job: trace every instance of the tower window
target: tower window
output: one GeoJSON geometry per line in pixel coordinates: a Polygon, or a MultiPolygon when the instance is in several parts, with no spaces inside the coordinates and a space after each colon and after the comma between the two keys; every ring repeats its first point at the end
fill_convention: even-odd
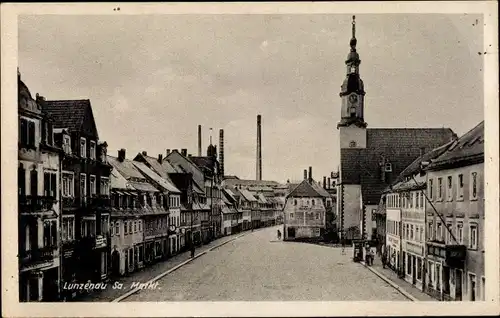
{"type": "Polygon", "coordinates": [[[352,73],[356,73],[356,67],[355,66],[351,66],[350,71],[352,73]]]}
{"type": "Polygon", "coordinates": [[[349,144],[350,149],[351,148],[355,148],[356,146],[356,142],[355,141],[351,141],[349,144]]]}
{"type": "Polygon", "coordinates": [[[385,172],[392,172],[392,164],[390,163],[386,163],[385,166],[385,172]]]}

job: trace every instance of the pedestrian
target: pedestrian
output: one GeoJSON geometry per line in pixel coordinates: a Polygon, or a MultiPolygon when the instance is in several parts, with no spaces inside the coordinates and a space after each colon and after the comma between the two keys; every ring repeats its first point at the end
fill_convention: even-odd
{"type": "Polygon", "coordinates": [[[372,247],[371,249],[370,247],[369,252],[370,267],[371,266],[373,265],[374,258],[375,256],[375,254],[372,247]]]}
{"type": "Polygon", "coordinates": [[[387,254],[384,248],[382,251],[382,258],[381,256],[382,261],[382,265],[384,269],[385,269],[385,268],[387,261],[387,254]]]}

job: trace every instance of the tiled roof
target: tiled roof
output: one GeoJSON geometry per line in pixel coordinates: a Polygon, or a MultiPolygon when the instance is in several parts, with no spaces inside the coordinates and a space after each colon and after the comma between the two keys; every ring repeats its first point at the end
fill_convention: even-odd
{"type": "Polygon", "coordinates": [[[50,101],[48,100],[43,103],[43,110],[49,113],[54,122],[54,127],[61,127],[68,128],[70,132],[78,131],[80,130],[85,119],[85,116],[88,110],[91,110],[90,100],[85,99],[83,100],[56,100],[50,101]]]}
{"type": "Polygon", "coordinates": [[[468,132],[463,135],[440,156],[434,160],[432,162],[429,166],[430,169],[439,167],[447,164],[451,164],[462,161],[472,159],[479,159],[479,161],[484,160],[484,120],[468,132]]]}
{"type": "Polygon", "coordinates": [[[116,169],[112,169],[110,175],[110,180],[112,189],[128,189],[127,185],[127,181],[116,169]]]}
{"type": "Polygon", "coordinates": [[[319,193],[317,188],[312,185],[306,180],[303,180],[299,185],[294,188],[288,196],[289,197],[322,197],[323,195],[319,193]]]}
{"type": "Polygon", "coordinates": [[[215,158],[211,157],[203,156],[192,156],[188,158],[197,166],[201,169],[203,170],[204,169],[212,170],[214,166],[216,161],[215,158]]]}
{"type": "Polygon", "coordinates": [[[317,183],[313,182],[312,186],[316,191],[317,192],[322,196],[328,198],[332,196],[323,188],[319,185],[317,183]]]}
{"type": "Polygon", "coordinates": [[[243,198],[247,200],[247,201],[254,202],[258,201],[248,190],[244,189],[239,189],[239,192],[242,194],[243,198]]]}
{"type": "Polygon", "coordinates": [[[395,181],[399,174],[426,150],[433,149],[450,141],[455,135],[451,129],[447,128],[405,128],[383,129],[376,128],[374,129],[367,129],[367,148],[363,149],[341,149],[341,182],[344,184],[361,184],[362,196],[364,204],[369,204],[378,205],[382,191],[390,184],[395,181]],[[392,164],[392,172],[387,172],[382,175],[382,168],[380,164],[383,157],[392,164]],[[384,174],[384,181],[382,177],[384,174]]]}
{"type": "Polygon", "coordinates": [[[260,181],[256,180],[248,180],[231,178],[229,179],[225,178],[224,183],[229,186],[234,186],[238,185],[250,187],[251,186],[257,186],[255,187],[262,186],[270,186],[270,187],[279,185],[279,183],[275,181],[271,181],[261,180],[260,181]]]}
{"type": "Polygon", "coordinates": [[[156,192],[159,190],[152,186],[148,181],[137,168],[132,160],[126,159],[119,161],[118,158],[108,155],[107,159],[109,163],[121,176],[127,180],[127,184],[138,190],[143,191],[156,192]]]}
{"type": "Polygon", "coordinates": [[[180,193],[180,192],[171,181],[167,174],[166,178],[161,177],[161,176],[152,170],[147,166],[144,163],[136,161],[133,161],[133,163],[137,169],[138,169],[147,176],[157,183],[162,187],[168,191],[174,193],[180,193]]]}
{"type": "Polygon", "coordinates": [[[259,199],[261,203],[265,203],[265,204],[269,203],[268,200],[266,200],[265,196],[262,194],[258,194],[258,199],[259,199]]]}

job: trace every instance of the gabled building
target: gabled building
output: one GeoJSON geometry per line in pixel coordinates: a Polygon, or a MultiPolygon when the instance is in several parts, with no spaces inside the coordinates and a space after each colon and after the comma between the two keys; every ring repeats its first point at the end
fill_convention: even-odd
{"type": "Polygon", "coordinates": [[[90,100],[46,100],[42,97],[38,98],[44,110],[53,118],[53,127],[61,132],[55,136],[65,151],[62,163],[62,201],[63,227],[71,228],[74,220],[74,231],[75,241],[68,240],[63,246],[64,257],[62,259],[63,281],[68,283],[72,281],[83,282],[100,282],[106,280],[108,276],[110,245],[109,221],[110,217],[110,174],[112,167],[107,161],[107,142],[100,142],[90,100]]]}
{"type": "MultiPolygon", "coordinates": [[[[250,210],[250,228],[253,229],[259,228],[261,225],[261,211],[259,205],[258,199],[250,192],[246,189],[242,188],[237,188],[238,192],[241,194],[243,201],[244,208],[250,210]]],[[[244,211],[242,215],[245,215],[244,211]]]]}
{"type": "Polygon", "coordinates": [[[60,248],[60,236],[65,244],[68,240],[73,240],[73,233],[61,233],[61,225],[63,221],[61,217],[59,182],[60,181],[62,150],[55,144],[53,130],[53,121],[43,109],[42,104],[33,99],[28,88],[21,80],[21,76],[18,71],[18,115],[19,125],[18,148],[18,229],[19,281],[19,298],[20,302],[29,301],[52,301],[57,300],[60,294],[61,279],[60,248]]]}
{"type": "Polygon", "coordinates": [[[172,255],[178,253],[181,248],[181,232],[180,228],[181,224],[181,208],[180,199],[181,191],[177,189],[168,175],[169,171],[174,172],[176,170],[167,163],[163,164],[163,159],[161,153],[157,159],[149,156],[144,151],[136,156],[133,162],[137,169],[141,171],[146,178],[165,194],[167,194],[165,205],[168,207],[169,216],[168,241],[169,248],[168,255],[172,255]]]}
{"type": "Polygon", "coordinates": [[[242,222],[242,230],[244,231],[252,229],[251,208],[252,202],[246,199],[237,188],[224,188],[224,191],[232,198],[234,198],[236,207],[238,211],[241,216],[242,222]]]}
{"type": "Polygon", "coordinates": [[[390,184],[395,181],[397,176],[418,157],[428,151],[446,143],[456,137],[453,131],[448,128],[368,128],[364,116],[364,108],[365,88],[360,76],[360,57],[357,51],[357,40],[355,34],[355,20],[353,19],[350,45],[351,49],[345,62],[347,72],[339,94],[341,99],[341,118],[337,126],[340,140],[340,161],[339,178],[337,183],[338,207],[338,226],[340,230],[341,238],[347,241],[360,238],[369,239],[372,232],[372,215],[377,209],[383,190],[390,184]]]}
{"type": "Polygon", "coordinates": [[[427,258],[426,291],[437,298],[447,300],[467,300],[472,301],[485,299],[485,266],[484,255],[486,247],[485,243],[484,182],[484,120],[448,147],[445,152],[435,159],[430,161],[425,169],[427,173],[427,195],[431,203],[424,208],[427,214],[427,258]]]}
{"type": "Polygon", "coordinates": [[[325,217],[327,204],[331,204],[331,199],[328,194],[322,193],[321,189],[310,176],[309,180],[304,180],[296,186],[287,196],[284,211],[284,240],[320,240],[325,231],[325,217]]]}

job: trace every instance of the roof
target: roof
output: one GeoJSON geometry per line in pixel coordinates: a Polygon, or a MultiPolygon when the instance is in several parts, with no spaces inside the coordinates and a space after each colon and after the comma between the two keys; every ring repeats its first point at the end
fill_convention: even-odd
{"type": "Polygon", "coordinates": [[[257,196],[260,202],[263,203],[267,204],[268,202],[264,196],[263,194],[258,194],[257,196]]]}
{"type": "Polygon", "coordinates": [[[380,195],[387,186],[396,180],[400,173],[424,152],[429,149],[433,149],[446,143],[453,139],[456,135],[450,128],[372,128],[366,130],[367,137],[365,149],[351,148],[345,149],[341,149],[341,156],[340,175],[342,184],[360,184],[362,193],[363,203],[366,204],[376,205],[379,203],[380,195]],[[392,167],[392,172],[388,172],[382,173],[381,164],[384,160],[391,163],[392,167]]]}
{"type": "Polygon", "coordinates": [[[441,155],[431,162],[428,168],[433,169],[460,162],[474,160],[480,162],[484,162],[484,121],[482,121],[472,129],[456,140],[456,142],[452,145],[441,155]]]}
{"type": "Polygon", "coordinates": [[[223,197],[223,198],[227,198],[230,202],[234,203],[238,201],[237,200],[235,197],[233,193],[230,189],[224,188],[222,189],[223,197]]]}
{"type": "Polygon", "coordinates": [[[318,192],[318,187],[310,184],[307,180],[303,180],[300,184],[295,187],[289,194],[288,197],[323,197],[323,195],[318,192]]]}
{"type": "Polygon", "coordinates": [[[168,191],[174,193],[180,193],[179,188],[178,190],[175,186],[168,177],[168,174],[167,177],[168,179],[162,177],[158,174],[156,173],[143,163],[137,161],[133,161],[133,163],[137,169],[138,169],[147,176],[157,183],[162,187],[168,191]]]}
{"type": "Polygon", "coordinates": [[[201,169],[203,170],[204,169],[212,170],[214,165],[216,165],[216,160],[214,157],[200,156],[192,156],[188,158],[197,166],[201,169]]]}
{"type": "Polygon", "coordinates": [[[247,189],[250,191],[263,192],[272,192],[273,190],[274,189],[268,186],[251,186],[247,189]]]}
{"type": "Polygon", "coordinates": [[[128,189],[127,185],[127,181],[116,169],[112,169],[110,173],[110,178],[111,188],[114,189],[128,189]]]}
{"type": "Polygon", "coordinates": [[[81,100],[54,100],[50,101],[48,100],[43,103],[43,110],[49,114],[54,122],[54,127],[61,127],[68,128],[69,132],[79,131],[83,125],[87,111],[90,110],[91,112],[91,105],[89,99],[83,99],[81,100]]]}
{"type": "Polygon", "coordinates": [[[244,189],[239,189],[239,191],[245,200],[252,202],[256,202],[258,201],[248,190],[244,189]]]}
{"type": "MultiPolygon", "coordinates": [[[[142,174],[134,165],[132,160],[126,159],[119,161],[118,158],[108,155],[107,158],[110,165],[115,169],[111,170],[118,172],[126,181],[128,185],[138,190],[142,191],[155,192],[159,191],[151,184],[148,181],[142,174]]],[[[124,181],[119,178],[115,178],[116,181],[121,180],[121,184],[124,181]]]]}
{"type": "Polygon", "coordinates": [[[235,178],[229,178],[225,177],[224,182],[226,185],[231,186],[241,185],[242,186],[258,186],[256,187],[262,186],[260,187],[267,186],[275,186],[279,185],[279,183],[275,181],[259,180],[247,180],[235,178]]]}
{"type": "Polygon", "coordinates": [[[328,198],[332,197],[331,196],[324,188],[317,184],[318,183],[313,182],[312,186],[318,193],[319,194],[324,197],[328,198]]]}

